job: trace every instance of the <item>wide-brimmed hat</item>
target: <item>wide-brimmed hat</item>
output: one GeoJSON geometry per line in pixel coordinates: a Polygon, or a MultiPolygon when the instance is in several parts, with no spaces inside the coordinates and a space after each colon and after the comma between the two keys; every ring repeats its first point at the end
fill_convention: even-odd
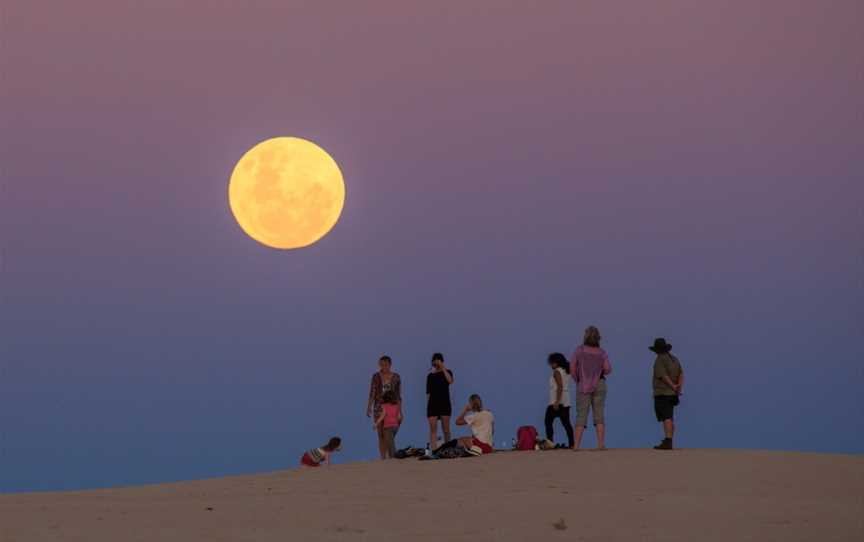
{"type": "Polygon", "coordinates": [[[649,347],[650,350],[656,353],[660,354],[669,352],[672,348],[672,345],[666,342],[665,338],[656,338],[653,345],[649,347]]]}

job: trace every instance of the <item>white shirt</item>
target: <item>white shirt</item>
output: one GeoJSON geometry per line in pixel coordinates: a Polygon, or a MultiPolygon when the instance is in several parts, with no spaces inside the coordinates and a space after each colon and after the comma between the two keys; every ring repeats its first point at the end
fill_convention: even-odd
{"type": "MultiPolygon", "coordinates": [[[[559,367],[555,371],[561,376],[562,390],[560,405],[563,407],[569,407],[571,403],[570,402],[569,385],[570,377],[563,368],[559,367]]],[[[550,378],[550,388],[549,405],[554,405],[557,395],[557,385],[553,374],[550,378]]]]}
{"type": "Polygon", "coordinates": [[[480,412],[472,412],[464,416],[465,421],[471,428],[473,436],[482,442],[491,446],[493,445],[493,439],[494,417],[490,410],[484,410],[480,412]]]}

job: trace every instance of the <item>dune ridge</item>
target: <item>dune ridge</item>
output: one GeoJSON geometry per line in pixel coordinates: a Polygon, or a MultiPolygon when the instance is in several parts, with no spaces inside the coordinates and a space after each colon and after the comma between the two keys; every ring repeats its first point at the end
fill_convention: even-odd
{"type": "Polygon", "coordinates": [[[615,450],[577,453],[560,451],[510,452],[475,458],[423,462],[414,460],[344,464],[322,469],[292,470],[208,480],[89,491],[0,495],[0,539],[4,542],[71,541],[106,542],[147,540],[176,541],[503,541],[542,540],[615,541],[619,540],[818,541],[864,540],[864,456],[732,450],[615,450]]]}

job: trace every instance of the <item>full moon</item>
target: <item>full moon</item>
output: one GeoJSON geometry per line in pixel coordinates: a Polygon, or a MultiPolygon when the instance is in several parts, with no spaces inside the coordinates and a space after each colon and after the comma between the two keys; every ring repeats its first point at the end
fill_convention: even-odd
{"type": "Polygon", "coordinates": [[[294,137],[280,137],[262,141],[245,153],[237,163],[231,175],[229,185],[229,201],[232,213],[245,233],[255,240],[269,247],[280,249],[293,249],[311,245],[328,233],[338,220],[344,205],[345,189],[342,173],[336,163],[327,152],[311,141],[294,137]]]}

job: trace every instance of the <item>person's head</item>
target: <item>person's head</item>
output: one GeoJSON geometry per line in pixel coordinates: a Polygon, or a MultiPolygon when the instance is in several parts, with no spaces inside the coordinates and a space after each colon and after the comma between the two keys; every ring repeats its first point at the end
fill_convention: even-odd
{"type": "Polygon", "coordinates": [[[397,403],[396,394],[392,391],[388,391],[384,393],[382,398],[382,402],[386,404],[395,404],[397,403]]]}
{"type": "Polygon", "coordinates": [[[593,347],[599,347],[601,339],[602,338],[598,328],[592,325],[587,328],[584,333],[583,345],[593,347]]]}
{"type": "Polygon", "coordinates": [[[566,358],[561,352],[556,352],[549,355],[547,361],[549,366],[553,369],[561,368],[565,370],[569,375],[570,369],[570,365],[566,358]]]}
{"type": "Polygon", "coordinates": [[[431,361],[431,365],[435,368],[437,368],[441,366],[444,362],[443,354],[437,352],[432,355],[431,361]]]}
{"type": "Polygon", "coordinates": [[[469,403],[473,412],[479,412],[483,411],[483,403],[481,397],[477,394],[472,394],[469,398],[469,403]]]}
{"type": "Polygon", "coordinates": [[[665,354],[670,352],[672,348],[671,344],[666,342],[665,338],[659,337],[661,338],[656,338],[653,345],[649,347],[649,349],[659,355],[665,354]]]}
{"type": "Polygon", "coordinates": [[[390,357],[391,356],[383,355],[379,358],[378,365],[379,363],[379,369],[383,372],[389,372],[392,366],[392,361],[390,357]]]}
{"type": "Polygon", "coordinates": [[[323,446],[322,445],[322,449],[329,452],[333,452],[338,451],[341,447],[341,443],[342,441],[340,437],[333,437],[329,439],[328,443],[323,446]]]}

